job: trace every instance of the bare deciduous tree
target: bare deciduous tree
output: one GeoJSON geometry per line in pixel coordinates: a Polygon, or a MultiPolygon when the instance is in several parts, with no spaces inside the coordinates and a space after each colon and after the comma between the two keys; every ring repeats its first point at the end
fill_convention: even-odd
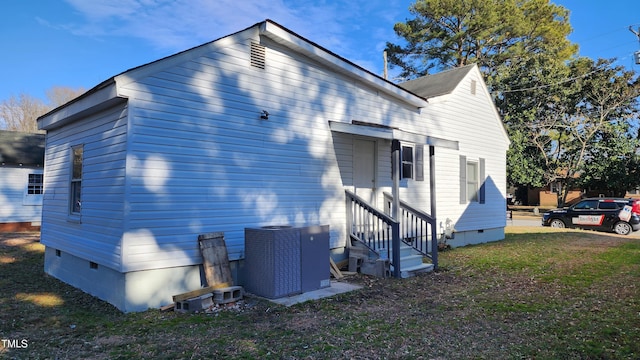
{"type": "Polygon", "coordinates": [[[83,88],[76,89],[65,87],[54,87],[46,91],[49,104],[44,103],[43,101],[27,94],[22,93],[16,96],[14,95],[0,102],[0,129],[25,132],[38,132],[36,119],[40,116],[46,113],[52,109],[65,103],[85,92],[83,88]]]}
{"type": "Polygon", "coordinates": [[[46,95],[49,101],[51,108],[55,108],[64,104],[70,101],[78,96],[82,94],[86,91],[84,88],[77,88],[77,89],[66,87],[55,86],[46,91],[46,95]]]}
{"type": "Polygon", "coordinates": [[[36,121],[37,117],[47,112],[50,108],[41,100],[26,94],[21,94],[17,96],[12,96],[8,99],[4,100],[0,103],[0,124],[5,130],[28,132],[38,132],[36,121]]]}

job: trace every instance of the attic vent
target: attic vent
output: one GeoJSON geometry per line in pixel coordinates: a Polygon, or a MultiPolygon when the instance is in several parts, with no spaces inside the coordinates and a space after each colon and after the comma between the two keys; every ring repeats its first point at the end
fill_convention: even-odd
{"type": "Polygon", "coordinates": [[[250,52],[251,50],[251,66],[256,68],[265,69],[265,55],[266,51],[264,46],[257,43],[252,42],[251,45],[250,52]]]}
{"type": "Polygon", "coordinates": [[[472,80],[471,83],[471,93],[472,95],[476,95],[476,80],[472,80]]]}

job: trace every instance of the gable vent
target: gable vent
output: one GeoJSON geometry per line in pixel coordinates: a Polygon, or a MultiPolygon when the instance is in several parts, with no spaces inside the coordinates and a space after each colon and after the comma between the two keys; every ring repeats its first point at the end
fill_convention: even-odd
{"type": "Polygon", "coordinates": [[[251,66],[256,68],[265,69],[265,56],[266,52],[264,46],[257,43],[252,42],[250,50],[251,54],[251,66]]]}

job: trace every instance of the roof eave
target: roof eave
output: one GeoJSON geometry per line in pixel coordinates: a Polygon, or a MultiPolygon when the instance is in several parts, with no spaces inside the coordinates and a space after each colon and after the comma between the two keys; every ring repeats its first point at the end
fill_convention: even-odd
{"type": "Polygon", "coordinates": [[[268,20],[260,24],[260,34],[265,36],[281,44],[332,68],[337,71],[359,79],[370,86],[391,96],[419,108],[427,107],[428,101],[362,68],[295,34],[268,20]]]}
{"type": "Polygon", "coordinates": [[[37,119],[38,129],[43,130],[50,130],[74,121],[88,113],[102,110],[110,107],[118,103],[127,100],[118,96],[116,84],[114,78],[112,78],[77,98],[66,104],[53,110],[37,119]]]}

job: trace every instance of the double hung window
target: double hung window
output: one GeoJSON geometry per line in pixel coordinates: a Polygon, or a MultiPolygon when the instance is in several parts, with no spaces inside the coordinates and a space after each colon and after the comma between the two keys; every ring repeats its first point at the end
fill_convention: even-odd
{"type": "Polygon", "coordinates": [[[461,155],[460,158],[459,168],[460,172],[460,204],[475,203],[485,204],[485,159],[481,158],[474,160],[467,159],[467,157],[461,155]]]}
{"type": "Polygon", "coordinates": [[[72,171],[70,183],[70,213],[75,215],[79,215],[81,211],[82,200],[81,199],[82,172],[83,164],[83,145],[72,147],[72,161],[71,165],[72,171]]]}

